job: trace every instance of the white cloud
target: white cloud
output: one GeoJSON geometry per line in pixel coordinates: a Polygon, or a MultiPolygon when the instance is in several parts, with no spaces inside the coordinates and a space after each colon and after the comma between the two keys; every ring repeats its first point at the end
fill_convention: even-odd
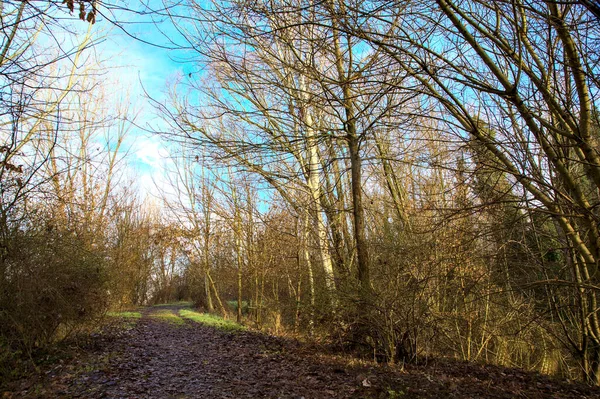
{"type": "Polygon", "coordinates": [[[133,146],[132,150],[135,162],[154,169],[160,168],[164,168],[165,164],[165,160],[170,156],[169,151],[157,139],[151,138],[144,138],[140,139],[137,139],[133,146]]]}
{"type": "MultiPolygon", "coordinates": [[[[127,135],[123,148],[128,150],[128,156],[125,163],[127,169],[125,173],[139,192],[141,198],[169,196],[171,192],[167,171],[171,154],[168,144],[157,135],[150,134],[144,130],[149,126],[161,126],[165,124],[156,113],[152,102],[147,95],[156,101],[162,102],[165,98],[167,83],[183,69],[183,65],[172,61],[171,54],[168,50],[148,45],[136,40],[115,27],[111,28],[107,21],[98,21],[93,29],[98,29],[98,35],[106,37],[93,50],[97,59],[102,59],[105,70],[102,77],[103,84],[107,89],[115,104],[125,101],[136,116],[135,125],[127,135]]],[[[135,24],[141,21],[131,21],[133,24],[124,24],[124,28],[136,37],[151,43],[165,43],[165,39],[157,27],[149,23],[135,24]]],[[[139,17],[131,13],[114,18],[122,21],[139,17]]],[[[163,26],[162,31],[169,29],[163,26]]]]}
{"type": "Polygon", "coordinates": [[[160,141],[158,137],[150,136],[132,135],[129,139],[130,150],[126,164],[128,169],[127,174],[142,198],[161,198],[172,191],[167,172],[170,161],[171,154],[167,147],[160,141]]]}

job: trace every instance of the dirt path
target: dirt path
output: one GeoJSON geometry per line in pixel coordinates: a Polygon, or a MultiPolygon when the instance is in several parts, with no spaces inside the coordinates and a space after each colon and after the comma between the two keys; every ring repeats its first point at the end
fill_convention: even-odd
{"type": "Polygon", "coordinates": [[[228,332],[186,320],[181,324],[170,323],[162,317],[152,317],[159,313],[170,312],[176,316],[180,306],[149,308],[134,328],[102,350],[98,355],[99,362],[94,370],[79,376],[74,380],[62,385],[68,389],[55,394],[67,397],[102,398],[178,398],[341,398],[373,396],[375,390],[356,378],[368,378],[369,369],[362,367],[362,373],[349,373],[346,369],[347,365],[334,360],[305,353],[299,344],[247,331],[228,332]]]}
{"type": "Polygon", "coordinates": [[[81,360],[76,372],[64,367],[48,374],[45,390],[14,395],[9,397],[80,398],[146,398],[169,399],[200,398],[441,398],[449,397],[462,398],[585,398],[600,397],[600,391],[586,386],[562,383],[534,374],[491,366],[480,366],[454,362],[443,362],[419,366],[412,366],[403,371],[358,362],[344,357],[320,354],[299,343],[246,331],[228,332],[175,317],[180,307],[149,308],[133,328],[110,339],[101,340],[97,348],[81,360]],[[170,313],[176,323],[165,321],[164,315],[170,313]]]}

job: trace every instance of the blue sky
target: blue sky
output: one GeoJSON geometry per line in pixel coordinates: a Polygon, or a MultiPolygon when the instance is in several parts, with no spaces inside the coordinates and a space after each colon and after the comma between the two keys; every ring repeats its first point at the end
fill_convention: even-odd
{"type": "MultiPolygon", "coordinates": [[[[172,60],[182,54],[160,47],[169,45],[164,33],[174,38],[177,34],[168,21],[155,25],[152,16],[121,11],[112,13],[110,19],[124,21],[121,25],[126,32],[100,17],[93,28],[97,35],[106,37],[94,48],[99,57],[106,60],[105,65],[108,71],[103,81],[114,97],[127,98],[131,108],[137,115],[136,124],[142,127],[149,126],[160,127],[165,125],[144,93],[161,102],[167,99],[168,86],[177,76],[185,73],[191,67],[172,60]],[[154,46],[144,43],[144,41],[158,45],[154,46]]],[[[127,174],[140,191],[141,196],[157,196],[162,193],[154,186],[164,188],[167,181],[165,172],[171,153],[170,146],[160,140],[158,136],[145,132],[143,128],[132,127],[123,147],[130,150],[127,165],[127,174]]],[[[160,7],[161,2],[151,1],[151,6],[160,7]]]]}
{"type": "MultiPolygon", "coordinates": [[[[181,149],[172,144],[162,141],[160,137],[147,132],[145,128],[165,129],[167,125],[157,113],[151,101],[146,96],[146,92],[153,100],[161,102],[168,100],[169,85],[181,77],[187,80],[187,73],[197,70],[193,64],[181,62],[186,56],[185,52],[164,48],[173,46],[169,39],[176,40],[179,34],[165,17],[162,23],[155,23],[156,16],[121,11],[111,14],[110,19],[124,21],[122,29],[99,17],[93,29],[98,36],[103,38],[94,50],[104,62],[107,72],[104,78],[104,84],[114,98],[127,98],[131,108],[137,115],[136,124],[141,127],[133,127],[124,143],[122,150],[129,153],[126,164],[126,174],[140,193],[142,198],[146,196],[171,198],[175,194],[167,174],[175,168],[171,158],[181,153],[181,149]]],[[[78,21],[77,26],[82,31],[87,30],[87,24],[78,21]]],[[[151,0],[151,7],[160,8],[162,2],[151,0]]],[[[263,192],[260,199],[264,199],[268,196],[263,192]]]]}

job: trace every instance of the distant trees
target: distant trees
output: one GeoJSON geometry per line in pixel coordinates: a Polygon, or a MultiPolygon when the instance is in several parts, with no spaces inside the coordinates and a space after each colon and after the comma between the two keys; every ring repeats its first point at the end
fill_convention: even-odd
{"type": "Polygon", "coordinates": [[[293,245],[297,252],[296,266],[286,262],[286,270],[300,270],[288,283],[288,300],[272,291],[271,298],[299,305],[284,319],[293,326],[318,327],[318,309],[325,305],[339,322],[333,335],[366,347],[379,358],[398,361],[436,353],[453,353],[461,358],[535,367],[550,372],[565,372],[576,358],[586,380],[597,383],[600,365],[597,318],[598,216],[598,113],[596,109],[598,28],[594,2],[493,2],[440,0],[432,3],[387,1],[303,3],[294,1],[188,4],[191,17],[171,15],[197,59],[201,77],[180,82],[194,97],[176,90],[173,104],[161,108],[174,129],[168,134],[205,158],[246,171],[268,184],[289,210],[289,219],[264,212],[262,239],[293,245]],[[369,327],[356,343],[353,324],[362,319],[369,327]],[[284,239],[269,232],[275,227],[290,232],[284,239]],[[543,342],[543,348],[525,349],[526,341],[543,342]],[[358,298],[361,305],[355,313],[350,303],[358,298]],[[326,288],[327,296],[319,296],[319,287],[326,288]],[[316,258],[322,268],[312,269],[316,258]]]}

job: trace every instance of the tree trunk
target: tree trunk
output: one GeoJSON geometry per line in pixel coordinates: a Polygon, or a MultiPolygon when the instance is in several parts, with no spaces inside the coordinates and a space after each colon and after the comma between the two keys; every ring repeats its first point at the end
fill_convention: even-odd
{"type": "Polygon", "coordinates": [[[310,306],[308,326],[310,336],[314,335],[314,324],[315,302],[315,292],[313,268],[308,247],[308,242],[310,230],[309,227],[310,225],[309,220],[310,218],[308,212],[305,212],[304,221],[302,228],[301,249],[302,258],[306,264],[308,275],[310,306]]]}
{"type": "MultiPolygon", "coordinates": [[[[317,138],[314,128],[312,115],[307,106],[303,108],[306,137],[306,146],[308,162],[308,174],[307,181],[310,191],[312,208],[316,215],[316,226],[319,250],[325,277],[325,281],[328,292],[331,296],[332,302],[334,302],[335,284],[333,268],[329,247],[329,241],[321,203],[321,186],[319,177],[320,165],[320,158],[317,138]]],[[[307,89],[302,75],[300,81],[300,88],[306,97],[307,89]]],[[[307,103],[307,98],[303,98],[307,103]]]]}
{"type": "Polygon", "coordinates": [[[343,104],[345,112],[344,129],[348,146],[350,159],[352,200],[354,224],[354,230],[357,258],[357,275],[360,286],[360,294],[362,299],[366,299],[367,294],[370,289],[369,260],[368,249],[365,231],[365,221],[364,210],[362,200],[362,183],[361,179],[362,165],[362,159],[360,155],[360,148],[359,137],[356,126],[355,106],[354,99],[351,89],[351,65],[348,65],[348,71],[344,67],[344,60],[340,43],[339,31],[337,29],[338,23],[336,16],[332,16],[333,32],[333,40],[336,62],[336,67],[338,75],[338,84],[342,90],[343,98],[343,104]]]}
{"type": "Polygon", "coordinates": [[[365,220],[362,199],[361,166],[362,162],[359,152],[359,143],[356,135],[353,121],[350,121],[348,131],[348,142],[350,154],[351,166],[353,210],[354,224],[354,231],[356,244],[357,258],[357,273],[359,282],[361,286],[361,291],[364,295],[370,288],[369,259],[368,250],[365,233],[365,220]]]}
{"type": "Polygon", "coordinates": [[[207,310],[210,313],[214,312],[214,306],[212,300],[212,296],[210,290],[210,281],[207,268],[206,270],[205,268],[204,277],[204,284],[206,300],[207,310]]]}

